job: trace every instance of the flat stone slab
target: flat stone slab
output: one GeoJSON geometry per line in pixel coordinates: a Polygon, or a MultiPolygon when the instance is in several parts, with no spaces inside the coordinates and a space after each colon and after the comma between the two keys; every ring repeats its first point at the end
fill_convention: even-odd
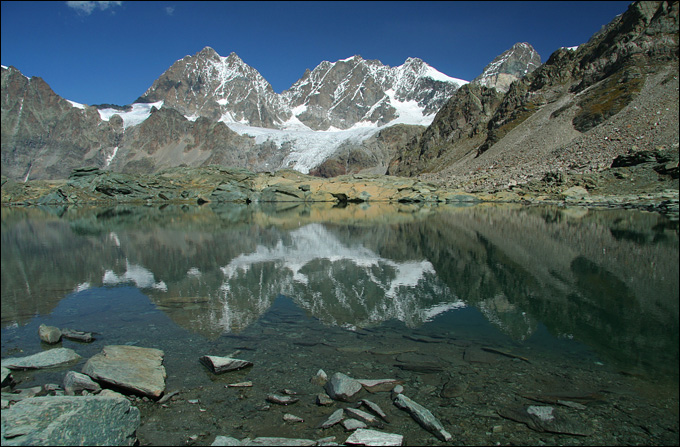
{"type": "Polygon", "coordinates": [[[403,441],[403,436],[398,434],[386,433],[375,430],[367,429],[357,429],[345,442],[345,444],[350,445],[377,446],[401,446],[403,441]]]}
{"type": "Polygon", "coordinates": [[[217,436],[211,445],[214,446],[311,446],[316,445],[316,441],[309,439],[275,437],[258,437],[254,439],[246,438],[242,440],[228,436],[217,436]]]}
{"type": "Polygon", "coordinates": [[[81,356],[71,349],[67,348],[55,348],[32,355],[24,357],[2,359],[1,365],[12,370],[38,369],[58,366],[79,360],[81,356]]]}
{"type": "Polygon", "coordinates": [[[123,345],[111,345],[104,347],[103,351],[89,359],[83,368],[83,373],[98,381],[103,382],[154,398],[160,397],[165,389],[166,372],[162,363],[164,354],[162,350],[157,349],[123,345]]]}
{"type": "Polygon", "coordinates": [[[124,446],[136,444],[136,431],[140,424],[140,411],[125,398],[119,398],[92,396],[46,396],[26,399],[2,410],[2,445],[109,445],[124,446]]]}

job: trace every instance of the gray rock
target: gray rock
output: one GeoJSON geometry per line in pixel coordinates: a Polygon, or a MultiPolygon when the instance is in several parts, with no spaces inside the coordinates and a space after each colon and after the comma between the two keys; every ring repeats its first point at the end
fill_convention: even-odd
{"type": "Polygon", "coordinates": [[[323,386],[327,383],[328,379],[328,377],[326,373],[321,369],[319,369],[315,376],[313,376],[310,380],[311,383],[316,385],[323,386]]]}
{"type": "Polygon", "coordinates": [[[51,367],[65,364],[76,361],[82,357],[70,348],[56,348],[29,356],[17,358],[9,358],[1,360],[1,365],[12,370],[38,369],[51,367]]]}
{"type": "Polygon", "coordinates": [[[297,423],[302,422],[304,422],[304,419],[295,415],[288,413],[287,413],[283,415],[283,417],[284,421],[289,422],[297,423]]]}
{"type": "Polygon", "coordinates": [[[95,340],[92,333],[69,329],[70,328],[62,328],[61,331],[62,337],[88,343],[95,340]]]}
{"type": "Polygon", "coordinates": [[[136,441],[136,431],[140,423],[140,413],[136,407],[132,407],[126,398],[111,398],[95,396],[72,397],[67,396],[30,398],[19,402],[7,409],[2,409],[2,445],[133,445],[136,441]]]}
{"type": "Polygon", "coordinates": [[[214,374],[220,374],[225,372],[232,371],[248,367],[253,365],[253,362],[227,357],[211,356],[207,355],[200,358],[200,362],[209,368],[214,374]]]}
{"type": "Polygon", "coordinates": [[[366,429],[357,429],[345,442],[345,444],[352,445],[377,446],[401,446],[403,441],[403,436],[398,434],[386,433],[374,430],[366,429]]]}
{"type": "Polygon", "coordinates": [[[66,395],[70,395],[79,394],[81,391],[86,390],[94,392],[97,392],[101,390],[101,386],[92,380],[89,376],[73,371],[68,371],[63,380],[63,387],[66,395]]]}
{"type": "Polygon", "coordinates": [[[325,429],[330,427],[342,421],[344,416],[344,411],[343,409],[339,409],[334,412],[323,422],[319,425],[319,428],[325,429]]]}
{"type": "Polygon", "coordinates": [[[226,446],[233,447],[242,446],[241,441],[236,438],[228,436],[217,436],[211,445],[212,446],[226,446]]]}
{"type": "Polygon", "coordinates": [[[394,403],[397,407],[410,413],[414,420],[416,420],[421,426],[435,435],[439,439],[445,442],[452,440],[452,435],[444,429],[442,425],[429,410],[402,394],[400,394],[395,398],[394,403]]]}
{"type": "Polygon", "coordinates": [[[1,366],[1,385],[2,387],[9,386],[13,381],[13,379],[11,375],[11,371],[7,368],[3,366],[2,368],[1,366]]]}
{"type": "Polygon", "coordinates": [[[267,401],[278,404],[283,405],[287,405],[295,403],[299,401],[298,398],[286,395],[273,394],[269,394],[266,398],[267,401]]]}
{"type": "Polygon", "coordinates": [[[335,402],[325,393],[318,393],[316,399],[316,401],[317,405],[324,406],[328,406],[333,404],[335,402]]]}
{"type": "Polygon", "coordinates": [[[44,324],[40,324],[38,332],[39,336],[42,341],[49,344],[53,344],[57,343],[61,340],[62,334],[59,328],[52,326],[47,326],[44,324]]]}
{"type": "Polygon", "coordinates": [[[253,439],[246,439],[240,442],[242,446],[312,446],[316,444],[315,440],[305,439],[292,438],[274,437],[260,437],[253,439]]]}
{"type": "Polygon", "coordinates": [[[592,429],[579,421],[572,418],[567,414],[557,411],[553,406],[542,406],[532,405],[525,408],[504,408],[499,410],[498,414],[503,417],[518,422],[523,423],[533,430],[540,432],[546,432],[584,436],[588,436],[594,433],[592,429]]]}
{"type": "Polygon", "coordinates": [[[102,352],[89,359],[83,368],[83,373],[98,381],[103,382],[154,398],[160,397],[165,389],[166,372],[162,363],[164,354],[162,350],[141,347],[121,345],[111,345],[104,347],[102,352]]]}
{"type": "Polygon", "coordinates": [[[344,401],[348,401],[362,389],[362,385],[356,380],[342,373],[334,373],[331,377],[325,387],[328,394],[332,399],[344,401]]]}
{"type": "Polygon", "coordinates": [[[351,431],[359,429],[367,428],[367,424],[364,422],[357,419],[351,418],[347,419],[343,419],[342,424],[346,431],[351,431]]]}
{"type": "Polygon", "coordinates": [[[361,421],[369,425],[375,426],[381,428],[383,424],[378,420],[376,416],[355,408],[346,408],[345,410],[348,415],[353,418],[361,421]]]}
{"type": "Polygon", "coordinates": [[[397,379],[356,379],[365,389],[371,393],[390,391],[397,385],[403,383],[403,382],[397,379]]]}
{"type": "Polygon", "coordinates": [[[364,399],[359,402],[368,408],[368,409],[385,421],[389,423],[389,419],[385,412],[380,408],[380,406],[373,402],[366,399],[364,399]]]}

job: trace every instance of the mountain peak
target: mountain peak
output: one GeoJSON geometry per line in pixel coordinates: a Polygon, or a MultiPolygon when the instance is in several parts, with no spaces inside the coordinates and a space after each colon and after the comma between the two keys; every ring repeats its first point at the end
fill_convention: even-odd
{"type": "Polygon", "coordinates": [[[474,79],[472,82],[488,87],[493,87],[502,92],[506,92],[512,82],[524,76],[533,71],[541,65],[541,60],[540,56],[530,44],[526,42],[517,42],[510,48],[497,57],[489,64],[485,67],[481,75],[474,79]]]}

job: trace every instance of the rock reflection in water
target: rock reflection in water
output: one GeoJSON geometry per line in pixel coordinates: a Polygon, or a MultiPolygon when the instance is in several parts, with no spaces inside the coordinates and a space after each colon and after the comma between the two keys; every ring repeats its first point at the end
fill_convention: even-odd
{"type": "Polygon", "coordinates": [[[212,340],[226,332],[241,332],[264,314],[281,293],[289,297],[307,314],[330,326],[365,327],[396,319],[414,328],[460,306],[479,310],[491,324],[519,343],[535,342],[542,326],[555,337],[582,341],[603,357],[617,361],[627,369],[662,370],[677,375],[678,341],[678,230],[675,224],[656,214],[618,210],[597,211],[534,207],[457,207],[410,208],[381,205],[350,206],[344,209],[299,206],[265,211],[254,206],[236,205],[229,207],[130,207],[93,211],[68,209],[53,213],[35,209],[2,209],[2,327],[24,324],[36,315],[48,315],[69,292],[131,283],[148,295],[153,303],[179,325],[212,340]]]}

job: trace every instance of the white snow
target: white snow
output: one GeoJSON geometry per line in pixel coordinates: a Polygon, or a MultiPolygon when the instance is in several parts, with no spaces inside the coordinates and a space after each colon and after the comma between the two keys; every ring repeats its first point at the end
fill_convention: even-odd
{"type": "Polygon", "coordinates": [[[86,106],[82,104],[69,100],[67,100],[73,107],[81,109],[85,109],[86,106]]]}
{"type": "Polygon", "coordinates": [[[100,109],[98,111],[102,120],[107,121],[114,115],[119,115],[123,120],[123,125],[124,129],[141,123],[150,116],[152,107],[161,108],[164,102],[162,101],[151,103],[136,103],[132,104],[132,110],[127,112],[118,110],[112,108],[100,109]]]}
{"type": "Polygon", "coordinates": [[[353,286],[333,275],[335,265],[346,271],[355,271],[376,287],[372,292],[371,300],[382,303],[370,313],[369,321],[381,321],[387,318],[397,318],[406,322],[427,321],[448,310],[465,307],[464,303],[450,292],[446,286],[439,282],[433,265],[428,260],[396,261],[383,257],[360,244],[347,244],[341,241],[322,224],[309,224],[291,232],[287,241],[280,240],[271,246],[258,245],[253,252],[242,254],[220,269],[224,275],[224,281],[219,289],[224,295],[223,322],[232,322],[236,316],[229,301],[243,301],[245,292],[249,303],[260,303],[262,290],[274,290],[292,293],[294,286],[297,291],[294,295],[300,297],[298,304],[309,309],[319,307],[319,301],[333,297],[345,307],[365,301],[363,286],[353,286]],[[254,287],[243,288],[243,277],[252,269],[256,272],[265,265],[274,263],[278,274],[274,277],[268,275],[266,282],[254,287]],[[425,308],[418,304],[426,283],[438,290],[438,301],[425,308]],[[321,276],[315,274],[320,265],[324,265],[325,274],[321,276]],[[318,289],[326,289],[322,298],[318,289]],[[330,280],[330,291],[326,288],[330,280]],[[319,284],[319,280],[324,282],[323,286],[319,284]]]}
{"type": "Polygon", "coordinates": [[[455,83],[459,84],[461,86],[468,83],[468,81],[456,78],[451,77],[440,72],[432,67],[428,65],[424,74],[424,76],[432,78],[432,79],[444,82],[455,83]]]}
{"type": "Polygon", "coordinates": [[[167,285],[162,281],[156,282],[153,273],[144,267],[142,266],[129,263],[126,259],[126,271],[123,275],[118,275],[111,270],[106,270],[102,282],[106,285],[117,285],[123,283],[133,282],[139,289],[149,288],[153,288],[158,290],[167,291],[167,285]]]}
{"type": "MultiPolygon", "coordinates": [[[[292,168],[306,174],[312,169],[332,155],[338,147],[346,141],[361,142],[379,130],[374,124],[371,128],[364,124],[345,130],[314,131],[310,129],[295,118],[288,121],[288,130],[273,129],[256,127],[234,122],[225,122],[230,129],[242,135],[247,135],[255,138],[255,144],[261,144],[269,140],[276,143],[279,147],[285,143],[291,143],[293,149],[283,161],[282,168],[292,168]]],[[[271,168],[278,169],[278,165],[271,168]]]]}

